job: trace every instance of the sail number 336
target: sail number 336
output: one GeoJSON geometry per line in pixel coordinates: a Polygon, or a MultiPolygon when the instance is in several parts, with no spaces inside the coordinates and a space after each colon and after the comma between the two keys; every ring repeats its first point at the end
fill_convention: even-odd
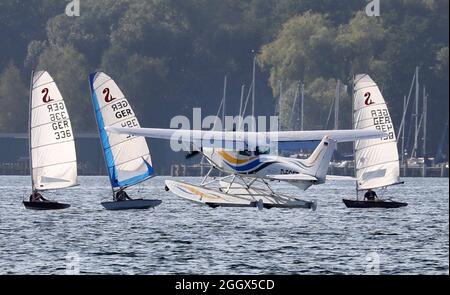
{"type": "Polygon", "coordinates": [[[376,129],[381,131],[387,133],[387,136],[382,138],[382,140],[385,140],[394,139],[394,130],[388,110],[385,108],[381,109],[375,109],[371,111],[371,115],[373,120],[373,123],[376,129]]]}
{"type": "Polygon", "coordinates": [[[51,122],[51,126],[54,132],[55,138],[57,140],[66,139],[72,137],[70,125],[68,119],[69,119],[65,108],[65,104],[62,101],[53,103],[47,105],[47,109],[49,113],[51,122]]]}

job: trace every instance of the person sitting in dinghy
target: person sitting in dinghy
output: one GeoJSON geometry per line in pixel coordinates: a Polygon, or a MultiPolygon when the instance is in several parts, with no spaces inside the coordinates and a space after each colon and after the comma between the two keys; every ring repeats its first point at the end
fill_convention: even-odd
{"type": "Polygon", "coordinates": [[[116,193],[115,198],[116,201],[121,201],[132,200],[124,190],[120,190],[116,193]]]}
{"type": "Polygon", "coordinates": [[[30,196],[30,202],[44,202],[49,201],[43,197],[38,191],[34,191],[30,196]]]}
{"type": "Polygon", "coordinates": [[[364,195],[364,199],[368,201],[374,201],[378,200],[378,198],[376,192],[371,190],[370,188],[364,195]]]}

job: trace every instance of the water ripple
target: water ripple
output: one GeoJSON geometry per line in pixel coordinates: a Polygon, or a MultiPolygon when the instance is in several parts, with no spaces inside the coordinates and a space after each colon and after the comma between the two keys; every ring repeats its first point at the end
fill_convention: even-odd
{"type": "MultiPolygon", "coordinates": [[[[29,177],[0,176],[0,185],[6,198],[0,199],[0,274],[65,274],[72,254],[79,258],[80,274],[337,274],[364,274],[368,263],[367,256],[376,253],[380,259],[380,274],[449,274],[449,192],[448,179],[418,178],[406,178],[406,185],[393,187],[389,191],[392,197],[409,203],[408,207],[392,210],[354,210],[345,208],[340,199],[354,195],[353,181],[333,181],[301,193],[302,197],[318,201],[318,211],[277,209],[259,211],[253,208],[210,208],[190,203],[164,191],[164,177],[157,177],[130,191],[130,195],[161,199],[164,203],[153,210],[112,212],[103,209],[99,203],[110,196],[109,180],[105,177],[80,177],[81,186],[46,194],[47,197],[71,203],[73,207],[62,211],[37,212],[24,209],[21,202],[30,185],[29,177]]],[[[293,187],[283,183],[275,185],[277,190],[299,194],[293,187]]],[[[190,178],[186,181],[195,182],[199,179],[190,178]]]]}

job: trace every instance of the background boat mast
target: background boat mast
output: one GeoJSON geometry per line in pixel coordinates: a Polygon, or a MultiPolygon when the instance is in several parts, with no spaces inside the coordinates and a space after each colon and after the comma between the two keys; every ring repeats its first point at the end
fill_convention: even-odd
{"type": "Polygon", "coordinates": [[[418,139],[419,127],[419,68],[417,65],[416,69],[415,82],[415,109],[414,113],[415,125],[415,131],[414,142],[413,151],[411,155],[412,157],[417,158],[418,139]]]}
{"type": "Polygon", "coordinates": [[[29,162],[30,174],[32,186],[32,191],[36,190],[35,189],[34,184],[33,174],[32,161],[32,152],[31,133],[31,126],[32,106],[32,98],[33,84],[34,70],[32,70],[31,74],[30,83],[29,102],[29,109],[28,126],[28,130],[29,158],[29,162]]]}

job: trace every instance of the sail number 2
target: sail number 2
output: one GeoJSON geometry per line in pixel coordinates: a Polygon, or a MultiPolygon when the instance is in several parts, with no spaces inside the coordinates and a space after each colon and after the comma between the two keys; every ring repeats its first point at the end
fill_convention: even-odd
{"type": "Polygon", "coordinates": [[[49,93],[49,89],[47,88],[43,88],[45,89],[42,89],[41,93],[45,95],[43,97],[42,99],[44,103],[48,103],[54,100],[50,98],[49,93]]]}
{"type": "Polygon", "coordinates": [[[110,92],[110,89],[109,88],[105,88],[102,93],[105,95],[104,99],[106,103],[108,103],[116,99],[110,92]]]}

